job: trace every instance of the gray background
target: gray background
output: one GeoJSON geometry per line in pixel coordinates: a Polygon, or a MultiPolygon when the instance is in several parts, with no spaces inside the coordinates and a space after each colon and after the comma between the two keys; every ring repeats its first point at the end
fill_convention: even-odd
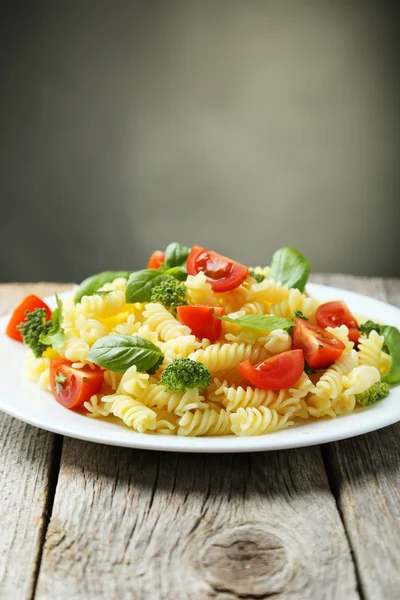
{"type": "Polygon", "coordinates": [[[249,264],[267,264],[274,249],[283,245],[296,246],[310,258],[314,270],[388,276],[400,275],[397,238],[400,221],[399,184],[399,65],[397,48],[398,14],[394,2],[328,1],[319,0],[142,2],[83,1],[7,2],[1,7],[0,184],[0,280],[79,280],[90,273],[111,268],[134,269],[142,266],[153,249],[162,248],[171,240],[203,244],[249,264]]]}

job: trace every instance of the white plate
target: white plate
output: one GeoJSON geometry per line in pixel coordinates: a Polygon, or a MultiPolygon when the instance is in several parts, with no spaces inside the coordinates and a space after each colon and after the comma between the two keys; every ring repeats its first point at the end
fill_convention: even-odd
{"type": "MultiPolygon", "coordinates": [[[[114,423],[97,420],[64,408],[49,394],[40,390],[35,384],[25,379],[23,374],[25,349],[23,345],[8,338],[4,333],[10,315],[0,318],[0,373],[1,377],[0,402],[0,409],[12,416],[25,422],[49,431],[75,438],[117,446],[169,451],[192,452],[216,452],[220,453],[274,450],[300,447],[335,441],[363,434],[392,424],[400,420],[400,386],[393,388],[386,399],[366,409],[360,409],[353,413],[333,419],[317,420],[275,433],[252,437],[211,437],[193,438],[140,434],[114,423]]],[[[368,297],[336,288],[313,284],[308,284],[308,292],[320,300],[343,299],[354,313],[366,315],[372,319],[400,327],[400,310],[392,306],[368,297]]],[[[46,299],[50,306],[55,307],[53,299],[46,299]]],[[[65,293],[60,296],[66,299],[71,293],[65,293]]]]}

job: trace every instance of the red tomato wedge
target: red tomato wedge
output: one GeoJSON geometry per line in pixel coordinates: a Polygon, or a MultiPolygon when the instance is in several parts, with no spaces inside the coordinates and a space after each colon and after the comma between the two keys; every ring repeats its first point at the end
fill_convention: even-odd
{"type": "Polygon", "coordinates": [[[46,319],[47,321],[51,319],[51,310],[45,302],[35,295],[27,295],[15,309],[13,313],[6,329],[6,334],[11,338],[20,342],[23,342],[22,336],[16,327],[26,320],[26,311],[33,312],[37,308],[44,308],[46,311],[46,319]]]}
{"type": "Polygon", "coordinates": [[[104,379],[103,371],[97,366],[92,370],[88,365],[81,369],[73,368],[71,362],[64,359],[50,359],[50,378],[52,391],[56,400],[65,407],[70,409],[74,409],[81,406],[100,390],[104,379]]]}
{"type": "Polygon", "coordinates": [[[302,319],[295,319],[295,324],[292,329],[292,333],[293,347],[303,351],[305,360],[312,369],[318,369],[327,367],[338,359],[345,349],[344,343],[331,333],[320,327],[302,319]]]}
{"type": "Polygon", "coordinates": [[[223,316],[225,312],[223,307],[212,307],[205,305],[188,305],[186,306],[179,306],[177,309],[178,315],[180,322],[188,326],[196,337],[200,339],[207,338],[213,343],[217,341],[220,338],[222,329],[222,321],[218,319],[213,315],[223,316]]]}
{"type": "Polygon", "coordinates": [[[151,256],[148,262],[147,268],[152,269],[157,269],[161,267],[161,266],[165,261],[165,255],[164,251],[156,250],[151,256]]]}
{"type": "Polygon", "coordinates": [[[357,322],[344,302],[340,301],[332,301],[322,305],[317,309],[316,316],[317,324],[321,327],[337,327],[344,324],[349,328],[349,339],[356,344],[360,336],[357,322]]]}
{"type": "Polygon", "coordinates": [[[256,387],[269,390],[276,390],[287,389],[293,386],[302,375],[304,368],[304,359],[303,352],[297,349],[284,352],[266,360],[254,367],[249,360],[239,364],[238,368],[240,372],[247,381],[256,387]]]}
{"type": "Polygon", "coordinates": [[[230,291],[238,287],[249,274],[248,268],[244,265],[213,251],[209,251],[202,247],[194,244],[187,260],[187,270],[189,275],[195,275],[203,270],[214,292],[225,292],[230,291]]]}

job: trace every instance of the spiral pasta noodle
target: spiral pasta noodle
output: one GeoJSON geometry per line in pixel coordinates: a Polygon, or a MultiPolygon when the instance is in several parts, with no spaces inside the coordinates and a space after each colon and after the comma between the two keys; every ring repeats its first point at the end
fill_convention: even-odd
{"type": "Polygon", "coordinates": [[[125,306],[125,293],[119,290],[115,290],[103,295],[84,296],[79,304],[76,305],[76,312],[81,314],[88,318],[101,319],[112,317],[122,311],[125,306]]]}
{"type": "Polygon", "coordinates": [[[140,402],[129,396],[121,394],[116,394],[116,395],[108,397],[104,408],[123,421],[128,426],[141,433],[145,433],[147,431],[152,431],[156,430],[156,412],[147,407],[140,402]]]}
{"type": "Polygon", "coordinates": [[[260,362],[264,360],[268,357],[268,353],[265,348],[257,345],[253,345],[242,343],[222,344],[216,343],[209,346],[205,349],[198,349],[188,357],[203,364],[213,374],[220,374],[232,368],[237,367],[238,364],[248,359],[253,363],[260,362]]]}
{"type": "Polygon", "coordinates": [[[200,271],[196,276],[189,275],[185,283],[188,303],[193,305],[200,304],[215,306],[219,305],[218,299],[212,289],[211,285],[207,280],[204,272],[200,271]]]}
{"type": "Polygon", "coordinates": [[[382,350],[384,343],[384,337],[379,335],[375,330],[372,330],[368,337],[360,337],[358,346],[359,364],[376,367],[383,376],[390,368],[391,364],[391,357],[384,352],[382,350]]]}
{"type": "Polygon", "coordinates": [[[272,410],[267,407],[261,406],[258,408],[239,408],[237,412],[230,414],[231,428],[234,433],[239,436],[252,436],[275,432],[280,430],[293,424],[289,419],[291,414],[279,415],[276,410],[272,410]]]}
{"type": "Polygon", "coordinates": [[[160,340],[165,342],[181,336],[188,336],[191,334],[191,330],[187,326],[183,325],[163,306],[158,303],[147,303],[143,315],[150,330],[154,332],[159,336],[160,340]]]}
{"type": "Polygon", "coordinates": [[[194,412],[186,412],[179,421],[179,428],[177,432],[179,436],[199,436],[206,435],[210,436],[223,435],[227,435],[231,429],[231,423],[229,414],[223,409],[218,412],[214,409],[206,409],[203,411],[197,410],[194,412]]]}
{"type": "Polygon", "coordinates": [[[296,311],[301,311],[305,317],[310,318],[315,312],[317,307],[317,303],[314,299],[306,297],[298,289],[289,289],[287,298],[270,306],[270,313],[283,318],[292,319],[296,311]]]}

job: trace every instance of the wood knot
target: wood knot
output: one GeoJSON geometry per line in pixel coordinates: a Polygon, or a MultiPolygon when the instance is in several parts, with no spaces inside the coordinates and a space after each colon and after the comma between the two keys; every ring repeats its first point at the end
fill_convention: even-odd
{"type": "Polygon", "coordinates": [[[246,595],[263,596],[281,591],[292,575],[291,561],[284,540],[280,538],[278,533],[259,528],[255,525],[245,525],[226,530],[210,538],[201,555],[201,561],[205,574],[206,579],[216,590],[227,591],[240,595],[246,595]]]}

